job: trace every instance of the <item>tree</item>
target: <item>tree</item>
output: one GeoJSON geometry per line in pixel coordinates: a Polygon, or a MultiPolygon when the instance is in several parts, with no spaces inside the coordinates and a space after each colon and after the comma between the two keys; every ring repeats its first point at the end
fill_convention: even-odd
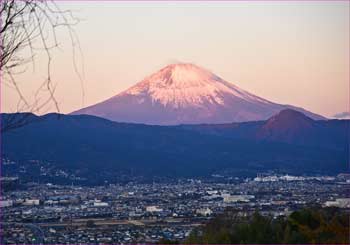
{"type": "MultiPolygon", "coordinates": [[[[54,106],[56,111],[60,112],[57,100],[54,95],[56,86],[52,77],[52,70],[53,50],[60,48],[57,32],[58,28],[63,28],[68,33],[73,50],[73,65],[82,86],[82,77],[83,69],[77,67],[77,55],[82,55],[78,37],[73,27],[81,21],[74,16],[72,10],[63,10],[52,0],[1,0],[0,5],[1,24],[0,27],[0,59],[1,83],[15,90],[19,98],[17,105],[17,112],[38,112],[44,107],[50,104],[54,106]],[[45,52],[47,63],[44,80],[39,86],[36,91],[34,101],[31,102],[23,95],[22,90],[16,79],[16,75],[22,73],[27,70],[27,65],[31,64],[34,71],[36,55],[40,52],[45,52]]],[[[29,113],[21,115],[7,116],[5,122],[2,122],[1,133],[27,123],[30,117],[29,113]]]]}
{"type": "Polygon", "coordinates": [[[231,211],[226,210],[222,215],[219,215],[210,221],[198,230],[193,230],[185,242],[191,244],[206,244],[210,243],[217,244],[281,244],[337,244],[349,244],[349,224],[348,213],[342,210],[317,207],[299,210],[294,212],[289,217],[280,217],[274,218],[270,216],[263,216],[256,212],[246,217],[239,218],[231,211]]]}

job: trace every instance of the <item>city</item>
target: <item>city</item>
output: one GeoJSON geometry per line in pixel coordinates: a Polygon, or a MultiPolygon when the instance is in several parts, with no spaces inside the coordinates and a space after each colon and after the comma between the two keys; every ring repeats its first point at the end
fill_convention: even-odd
{"type": "Polygon", "coordinates": [[[287,1],[145,0],[113,1],[0,0],[0,244],[350,244],[350,133],[349,84],[350,2],[341,0],[287,1]]]}
{"type": "MultiPolygon", "coordinates": [[[[11,190],[5,192],[0,202],[3,212],[3,243],[9,244],[32,243],[36,244],[43,243],[51,244],[58,243],[156,243],[163,240],[184,242],[193,228],[201,226],[216,215],[221,213],[227,208],[233,208],[242,215],[249,215],[258,210],[262,215],[269,215],[274,217],[285,216],[295,210],[310,206],[335,207],[341,208],[345,212],[350,213],[350,199],[347,194],[350,190],[350,174],[340,174],[336,176],[297,176],[269,174],[260,174],[254,178],[234,178],[215,175],[207,179],[182,179],[167,183],[142,183],[132,182],[125,184],[113,184],[92,187],[84,186],[27,183],[20,186],[12,185],[11,190]]],[[[17,181],[15,177],[9,180],[3,177],[3,181],[17,181]]]]}

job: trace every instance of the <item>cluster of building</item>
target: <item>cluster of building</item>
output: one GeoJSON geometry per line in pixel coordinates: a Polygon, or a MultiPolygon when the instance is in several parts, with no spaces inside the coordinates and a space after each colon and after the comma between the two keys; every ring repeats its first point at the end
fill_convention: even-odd
{"type": "Polygon", "coordinates": [[[249,179],[239,179],[234,182],[197,180],[190,179],[179,180],[175,183],[156,183],[146,184],[142,183],[114,184],[93,187],[81,186],[45,184],[27,184],[20,188],[3,193],[0,203],[2,210],[2,229],[3,239],[2,244],[35,243],[154,243],[163,239],[184,241],[193,229],[204,224],[208,220],[228,207],[234,207],[238,212],[251,213],[257,210],[263,214],[272,216],[287,215],[294,210],[315,205],[324,206],[335,206],[350,212],[350,199],[347,195],[350,190],[349,176],[326,177],[268,176],[260,176],[249,179]]]}

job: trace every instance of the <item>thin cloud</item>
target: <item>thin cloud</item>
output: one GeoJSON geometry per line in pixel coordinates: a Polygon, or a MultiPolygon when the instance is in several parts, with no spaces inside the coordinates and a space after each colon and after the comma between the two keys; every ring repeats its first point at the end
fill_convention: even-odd
{"type": "Polygon", "coordinates": [[[342,113],[338,113],[333,116],[334,118],[341,119],[345,119],[350,118],[350,112],[340,112],[342,113]]]}

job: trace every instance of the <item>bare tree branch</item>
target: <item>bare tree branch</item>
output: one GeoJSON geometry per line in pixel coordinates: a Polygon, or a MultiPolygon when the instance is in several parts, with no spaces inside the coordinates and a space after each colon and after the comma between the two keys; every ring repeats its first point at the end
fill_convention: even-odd
{"type": "MultiPolygon", "coordinates": [[[[75,17],[71,10],[63,10],[52,0],[0,0],[0,15],[1,19],[0,32],[0,59],[1,81],[15,90],[18,96],[17,112],[39,112],[50,104],[54,106],[56,111],[60,112],[59,104],[55,96],[55,92],[57,81],[55,85],[52,75],[53,50],[60,48],[57,32],[57,28],[61,28],[65,30],[69,36],[73,52],[72,57],[74,70],[78,77],[82,90],[82,103],[84,103],[84,83],[83,85],[84,76],[83,61],[79,69],[77,62],[77,54],[83,59],[82,53],[78,37],[73,27],[80,22],[79,18],[75,17]],[[35,72],[35,61],[37,54],[43,50],[47,60],[46,73],[44,81],[37,89],[34,96],[34,102],[30,102],[24,95],[21,88],[16,79],[16,75],[25,71],[25,65],[31,63],[35,72]],[[43,96],[48,98],[42,99],[43,96]]],[[[13,123],[12,119],[7,122],[13,123]]],[[[0,132],[5,131],[2,127],[0,132]]],[[[18,113],[16,117],[18,120],[18,113]]],[[[6,128],[13,128],[8,126],[6,128]]]]}

